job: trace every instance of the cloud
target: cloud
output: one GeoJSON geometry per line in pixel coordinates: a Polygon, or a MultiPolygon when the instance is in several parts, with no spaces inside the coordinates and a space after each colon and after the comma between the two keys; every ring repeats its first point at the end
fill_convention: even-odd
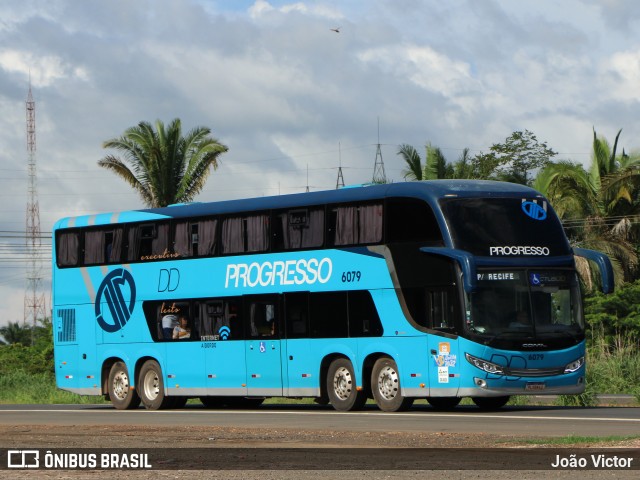
{"type": "Polygon", "coordinates": [[[34,87],[48,87],[58,80],[68,78],[73,78],[85,81],[89,80],[88,72],[83,66],[74,66],[64,61],[61,57],[50,55],[39,56],[27,51],[23,51],[11,49],[0,50],[0,68],[9,73],[19,73],[26,77],[31,79],[31,82],[34,87]]]}
{"type": "MultiPolygon", "coordinates": [[[[640,135],[637,113],[640,55],[628,32],[638,26],[636,1],[546,0],[528,2],[407,0],[384,2],[324,0],[315,2],[270,0],[215,2],[208,0],[96,1],[0,2],[0,172],[0,230],[24,229],[27,176],[26,168],[25,105],[30,70],[37,113],[38,175],[42,231],[48,231],[57,217],[141,207],[140,200],[122,180],[95,164],[106,153],[101,144],[139,122],[181,118],[185,129],[202,124],[230,149],[221,159],[221,167],[211,175],[198,201],[258,196],[334,187],[340,155],[346,184],[369,182],[372,175],[380,120],[380,141],[388,177],[400,181],[402,164],[396,153],[398,143],[410,143],[420,150],[427,141],[441,148],[449,160],[455,160],[465,146],[474,154],[504,140],[515,130],[529,129],[566,159],[589,162],[591,126],[610,138],[623,127],[622,142],[629,152],[640,135]],[[340,26],[340,35],[328,30],[340,26]]],[[[6,320],[22,319],[22,311],[15,304],[13,313],[2,311],[6,320]]],[[[17,296],[2,289],[4,276],[0,271],[0,296],[17,296]]]]}

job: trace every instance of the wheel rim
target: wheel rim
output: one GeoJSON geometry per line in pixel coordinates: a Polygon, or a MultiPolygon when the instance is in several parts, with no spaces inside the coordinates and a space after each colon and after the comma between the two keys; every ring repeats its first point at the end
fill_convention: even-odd
{"type": "Polygon", "coordinates": [[[158,397],[160,389],[159,386],[159,378],[156,372],[150,371],[146,373],[143,382],[143,388],[144,394],[147,399],[151,401],[155,400],[158,397]]]}
{"type": "Polygon", "coordinates": [[[378,376],[378,390],[381,396],[386,400],[393,400],[398,393],[399,378],[397,373],[394,369],[389,366],[385,366],[380,372],[378,376]]]}
{"type": "Polygon", "coordinates": [[[120,400],[124,400],[127,396],[129,391],[129,381],[127,373],[123,371],[119,371],[114,375],[113,382],[113,392],[116,397],[120,400]]]}
{"type": "Polygon", "coordinates": [[[337,397],[341,400],[346,400],[350,397],[352,390],[352,378],[351,373],[346,367],[341,367],[335,371],[333,384],[334,386],[334,391],[337,397]]]}

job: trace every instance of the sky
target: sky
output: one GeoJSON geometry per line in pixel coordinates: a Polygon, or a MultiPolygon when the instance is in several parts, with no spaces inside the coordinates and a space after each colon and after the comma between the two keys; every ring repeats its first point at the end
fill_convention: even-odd
{"type": "MultiPolygon", "coordinates": [[[[28,182],[25,103],[30,84],[36,105],[37,185],[41,232],[48,234],[59,217],[142,208],[142,201],[123,180],[96,164],[110,152],[101,145],[140,122],[180,118],[185,131],[200,125],[210,128],[213,136],[228,147],[196,202],[285,194],[335,188],[340,165],[346,185],[371,182],[378,144],[388,180],[403,181],[403,163],[397,152],[399,144],[411,144],[423,154],[427,142],[440,148],[451,163],[468,147],[473,156],[503,141],[515,131],[529,130],[558,153],[556,159],[589,164],[593,129],[611,141],[621,128],[620,145],[630,152],[640,146],[638,111],[640,90],[640,3],[635,0],[356,0],[350,1],[202,0],[7,0],[0,2],[0,326],[23,319],[27,265],[16,257],[25,230],[28,182]]],[[[50,309],[50,252],[42,254],[42,289],[50,309]]]]}

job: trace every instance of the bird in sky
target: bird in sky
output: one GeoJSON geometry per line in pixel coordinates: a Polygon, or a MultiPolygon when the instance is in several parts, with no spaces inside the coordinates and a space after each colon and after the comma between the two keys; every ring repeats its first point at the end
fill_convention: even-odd
{"type": "Polygon", "coordinates": [[[338,27],[336,28],[331,28],[330,30],[336,33],[340,33],[340,28],[342,27],[338,27]]]}

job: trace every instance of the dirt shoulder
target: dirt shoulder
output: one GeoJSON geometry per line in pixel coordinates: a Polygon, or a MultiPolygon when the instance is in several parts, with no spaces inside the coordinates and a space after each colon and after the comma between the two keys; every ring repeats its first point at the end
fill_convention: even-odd
{"type": "MultiPolygon", "coordinates": [[[[196,426],[170,427],[135,425],[126,425],[116,428],[110,425],[61,427],[53,425],[22,425],[18,426],[0,426],[0,446],[7,448],[164,448],[205,448],[209,447],[250,448],[280,447],[297,448],[319,447],[326,448],[386,448],[390,447],[413,448],[532,448],[525,435],[506,435],[464,434],[441,432],[427,433],[387,432],[338,432],[323,430],[236,428],[209,426],[196,426]]],[[[586,443],[562,446],[578,448],[640,448],[640,439],[586,443]]]]}

